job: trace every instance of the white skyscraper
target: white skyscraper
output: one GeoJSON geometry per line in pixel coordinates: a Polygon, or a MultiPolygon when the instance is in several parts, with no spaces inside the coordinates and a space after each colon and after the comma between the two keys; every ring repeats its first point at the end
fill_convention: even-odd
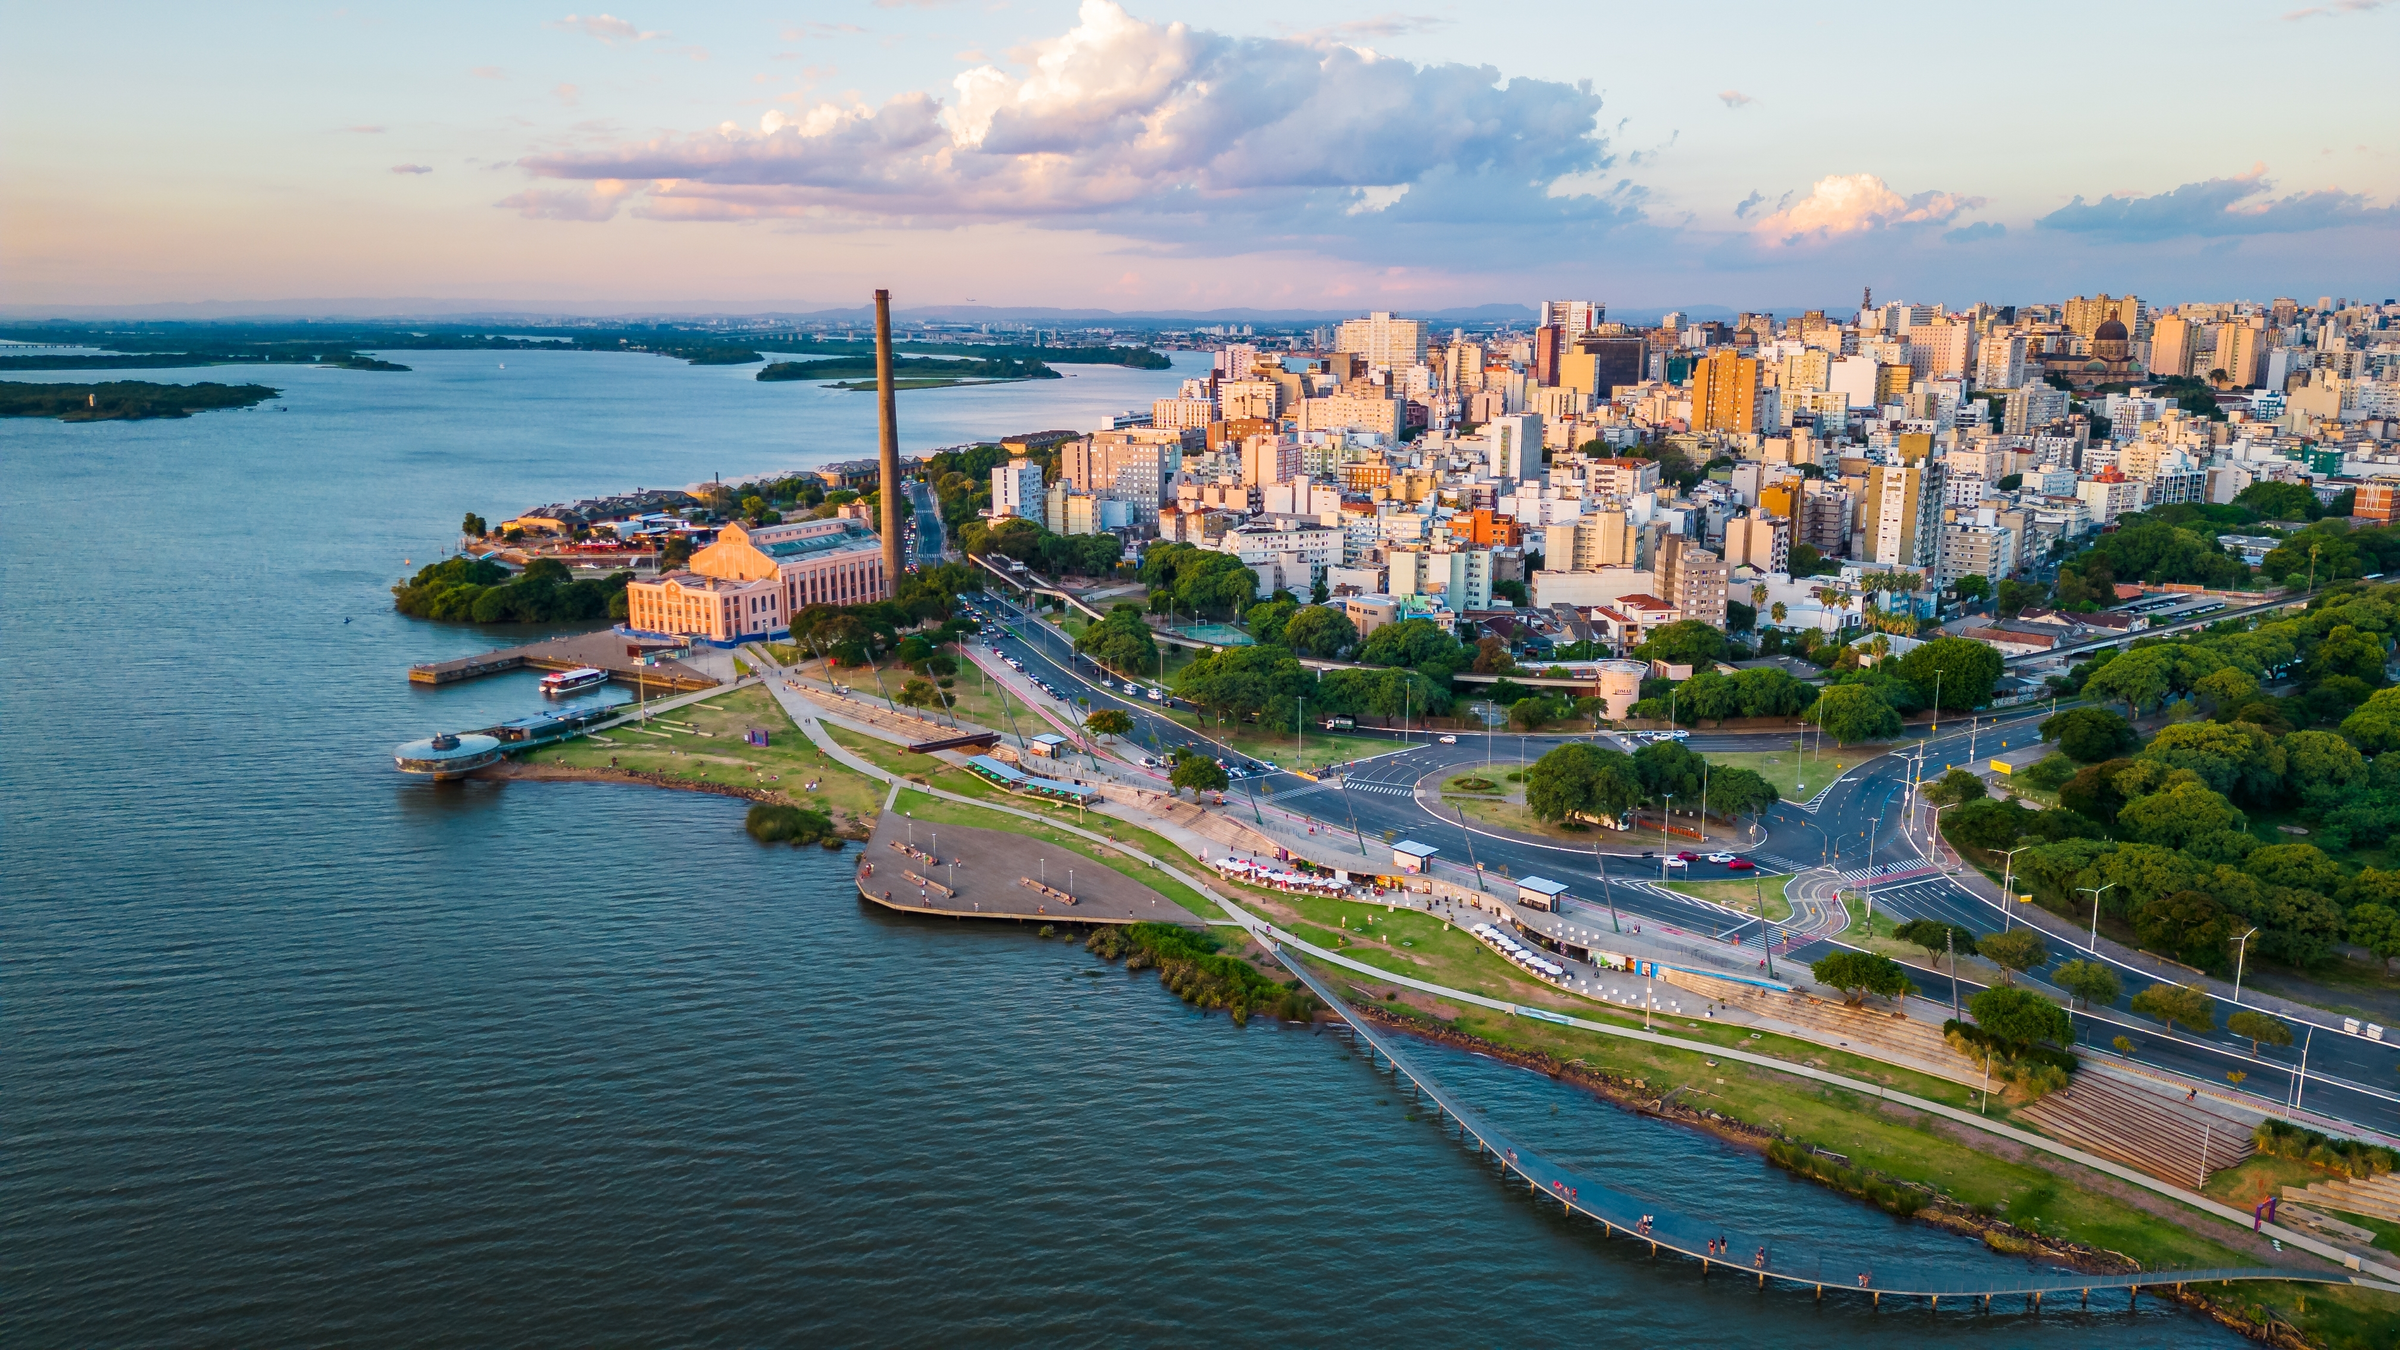
{"type": "Polygon", "coordinates": [[[1025,515],[1038,521],[1045,518],[1045,501],[1043,487],[1044,470],[1040,463],[1025,459],[1015,459],[992,470],[992,514],[994,519],[1025,515]]]}

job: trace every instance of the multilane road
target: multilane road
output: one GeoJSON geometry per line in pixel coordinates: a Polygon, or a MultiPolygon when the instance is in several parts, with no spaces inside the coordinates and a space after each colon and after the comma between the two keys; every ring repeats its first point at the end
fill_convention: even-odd
{"type": "MultiPolygon", "coordinates": [[[[1920,762],[1925,779],[2011,744],[2021,746],[2051,709],[2043,706],[1955,724],[1853,769],[1805,803],[1778,803],[1750,829],[1713,836],[1707,849],[1678,836],[1668,851],[1732,849],[1770,873],[1815,870],[1815,885],[1794,887],[1794,919],[1771,926],[1778,949],[1805,963],[1827,948],[1814,932],[1838,926],[1863,894],[1883,916],[1942,919],[1982,935],[2023,922],[2028,906],[2009,914],[1994,886],[1930,839],[1930,809],[1914,801],[1910,781],[1920,762]],[[1840,903],[1825,897],[1833,873],[1843,874],[1840,903]]],[[[1356,736],[1388,740],[1393,748],[1322,782],[1279,771],[1237,781],[1228,796],[1250,798],[1313,823],[1331,848],[1348,836],[1363,868],[1384,871],[1389,855],[1384,836],[1415,839],[1491,876],[1543,875],[1572,888],[1566,909],[1587,923],[1609,923],[1609,900],[1622,922],[1668,925],[1699,936],[1740,936],[1746,946],[1763,943],[1762,928],[1717,906],[1645,883],[1743,876],[1703,861],[1670,873],[1654,853],[1614,854],[1492,830],[1437,808],[1440,779],[1489,759],[1536,758],[1570,737],[1464,733],[1448,746],[1429,736],[1359,731],[1356,736]]],[[[2083,1052],[2122,1058],[2184,1077],[2275,1111],[2298,1100],[2305,1111],[2400,1135],[2400,1050],[2339,1032],[2295,1026],[2298,1044],[2259,1051],[2227,1033],[2175,1033],[2130,1011],[2131,998],[2155,981],[2103,938],[2097,956],[2113,964],[2126,990],[2115,1006],[2073,1012],[2083,1052]],[[2136,1047],[2124,1057],[2111,1044],[2121,1035],[2136,1047]]],[[[990,604],[1011,630],[995,644],[1068,697],[1130,712],[1137,726],[1132,739],[1158,753],[1191,747],[1241,765],[1252,761],[1160,713],[1145,697],[1130,697],[1052,627],[999,599],[990,604]]],[[[2065,961],[2091,957],[2087,937],[2042,914],[2050,959],[2032,975],[2047,981],[2065,961]]],[[[1771,751],[1791,746],[1790,735],[1695,732],[1687,744],[1698,752],[1771,751]]],[[[1982,987],[1918,964],[1911,974],[1928,998],[1968,1000],[1982,987]]],[[[2337,1017],[2319,1013],[2321,1026],[2339,1026],[2337,1017]]],[[[2232,1009],[2220,999],[2218,1023],[2232,1009]]]]}

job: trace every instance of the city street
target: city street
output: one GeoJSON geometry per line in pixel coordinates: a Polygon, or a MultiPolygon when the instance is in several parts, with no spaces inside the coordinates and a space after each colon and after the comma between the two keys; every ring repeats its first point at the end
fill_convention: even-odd
{"type": "MultiPolygon", "coordinates": [[[[1388,840],[1412,839],[1440,850],[1435,865],[1454,880],[1542,875],[1571,887],[1565,912],[1608,923],[1612,901],[1621,922],[1666,925],[1699,937],[1738,936],[1744,948],[1762,945],[1761,924],[1736,912],[1656,885],[1661,881],[1710,881],[1746,874],[1700,860],[1669,873],[1660,853],[1732,849],[1783,885],[1793,873],[1807,874],[1790,892],[1794,919],[1770,925],[1779,955],[1806,963],[1869,897],[1877,913],[1895,920],[1934,918],[1984,934],[2026,922],[2043,929],[2050,958],[2030,975],[2045,982],[2067,960],[2100,959],[2116,969],[2125,991],[2114,1007],[2073,1012],[2082,1050],[2180,1075],[2270,1111],[2290,1103],[2306,1055],[2305,1109],[2400,1135],[2400,1047],[2342,1033],[2340,1016],[2245,994],[2244,1001],[2294,1023],[2295,1045],[2258,1052],[2221,1028],[2233,1006],[2218,988],[2218,1031],[2203,1035],[2174,1032],[2129,1010],[2130,999],[2159,978],[2154,964],[2102,937],[2096,956],[2084,931],[2030,904],[2006,914],[1996,885],[1940,847],[1941,868],[1930,861],[1929,807],[1908,811],[1912,773],[1937,779],[1946,768],[2024,744],[2053,709],[2044,704],[1968,721],[1944,719],[1939,732],[1855,767],[1807,803],[1779,803],[1761,816],[1757,838],[1742,840],[1726,822],[1713,822],[1708,848],[1676,835],[1671,846],[1611,851],[1532,838],[1463,820],[1418,784],[1491,760],[1533,759],[1576,736],[1458,733],[1456,744],[1439,744],[1437,733],[1358,730],[1344,734],[1390,741],[1391,750],[1318,780],[1283,771],[1236,779],[1226,796],[1261,812],[1280,810],[1314,825],[1329,849],[1347,836],[1363,870],[1389,867],[1388,840]],[[2110,1045],[2120,1035],[2136,1046],[2128,1058],[2110,1045]]],[[[1010,621],[994,645],[1069,696],[1133,714],[1136,742],[1155,754],[1191,747],[1242,765],[1247,758],[1159,713],[1147,699],[1128,696],[1051,625],[996,597],[988,602],[1010,621]]],[[[1791,746],[1789,732],[1697,732],[1685,744],[1700,754],[1774,750],[1791,746]]],[[[1948,1002],[1953,990],[1947,974],[1911,961],[1911,976],[1927,997],[1948,1002]]],[[[1961,1002],[1983,986],[1961,980],[1961,1002]]],[[[1635,747],[1605,732],[1599,739],[1625,749],[1635,747]]],[[[2175,970],[2178,983],[2202,978],[2175,970]]]]}

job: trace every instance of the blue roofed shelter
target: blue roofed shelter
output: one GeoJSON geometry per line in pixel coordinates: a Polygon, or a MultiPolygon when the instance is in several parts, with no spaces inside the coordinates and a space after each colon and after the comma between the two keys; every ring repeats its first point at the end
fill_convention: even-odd
{"type": "Polygon", "coordinates": [[[1517,902],[1522,906],[1546,912],[1557,912],[1568,888],[1562,884],[1540,877],[1529,876],[1519,880],[1517,902]]]}
{"type": "Polygon", "coordinates": [[[1430,866],[1430,859],[1440,850],[1411,840],[1403,840],[1393,846],[1394,864],[1401,872],[1414,874],[1424,872],[1430,866]]]}
{"type": "Polygon", "coordinates": [[[1014,766],[987,755],[977,755],[968,760],[967,767],[980,777],[1010,791],[1080,805],[1089,805],[1100,795],[1094,790],[1080,785],[1025,773],[1014,766]]]}

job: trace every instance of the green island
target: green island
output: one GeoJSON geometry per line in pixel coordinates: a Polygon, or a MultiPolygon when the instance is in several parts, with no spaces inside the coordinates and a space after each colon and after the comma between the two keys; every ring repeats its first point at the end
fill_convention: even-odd
{"type": "Polygon", "coordinates": [[[93,384],[48,384],[0,382],[0,416],[53,418],[71,422],[189,417],[193,412],[233,408],[246,408],[280,396],[280,390],[260,385],[227,385],[210,382],[188,385],[161,384],[143,381],[116,381],[93,384]]]}
{"type": "Polygon", "coordinates": [[[354,352],[217,352],[197,351],[172,353],[65,355],[50,354],[0,356],[0,371],[107,370],[169,369],[257,364],[314,365],[331,368],[367,371],[407,371],[412,368],[354,352]]]}
{"type": "MultiPolygon", "coordinates": [[[[893,344],[894,353],[942,354],[967,351],[982,359],[1032,361],[1048,365],[1114,365],[1137,369],[1168,369],[1172,363],[1166,355],[1147,347],[1093,345],[1061,347],[1018,344],[958,344],[900,340],[893,344]]],[[[809,357],[844,356],[874,356],[875,346],[869,341],[813,340],[803,338],[796,341],[761,341],[774,350],[809,357]]]]}
{"type": "MultiPolygon", "coordinates": [[[[972,383],[1064,378],[1039,360],[958,358],[894,357],[893,368],[896,388],[940,388],[972,383]]],[[[762,382],[827,381],[838,389],[875,389],[876,365],[872,358],[838,357],[823,360],[773,363],[760,370],[755,377],[762,382]]]]}

